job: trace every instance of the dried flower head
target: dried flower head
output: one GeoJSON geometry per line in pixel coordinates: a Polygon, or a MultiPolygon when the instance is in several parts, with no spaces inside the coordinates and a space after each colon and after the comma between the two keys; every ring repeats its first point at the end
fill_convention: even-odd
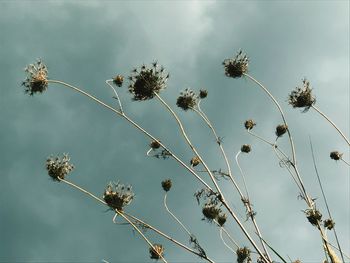
{"type": "Polygon", "coordinates": [[[337,161],[341,159],[342,159],[342,155],[344,154],[337,151],[332,151],[330,154],[330,158],[337,161]]]}
{"type": "Polygon", "coordinates": [[[335,222],[331,219],[327,219],[323,221],[324,225],[324,227],[328,229],[328,230],[332,230],[334,228],[335,224],[335,222]]]}
{"type": "Polygon", "coordinates": [[[208,95],[208,91],[206,90],[200,90],[199,93],[199,98],[202,99],[206,98],[208,95]]]}
{"type": "Polygon", "coordinates": [[[218,222],[220,226],[223,226],[225,223],[227,219],[227,218],[226,214],[222,213],[221,215],[220,213],[217,219],[217,223],[218,222]]]}
{"type": "Polygon", "coordinates": [[[238,78],[242,76],[243,76],[243,74],[248,72],[248,64],[249,60],[247,56],[240,50],[236,55],[235,57],[229,59],[225,59],[223,63],[225,70],[225,74],[227,77],[238,78]]]}
{"type": "Polygon", "coordinates": [[[113,78],[113,82],[116,86],[121,87],[122,87],[124,79],[125,78],[121,75],[118,75],[113,78]]]}
{"type": "Polygon", "coordinates": [[[302,263],[301,260],[298,259],[292,262],[293,263],[302,263]]]}
{"type": "Polygon", "coordinates": [[[74,166],[69,162],[70,158],[67,154],[63,154],[62,158],[58,156],[56,157],[49,157],[46,162],[46,168],[50,177],[54,180],[56,181],[60,181],[61,179],[65,179],[65,178],[74,168],[74,166]]]}
{"type": "Polygon", "coordinates": [[[254,129],[252,128],[257,124],[251,119],[247,120],[246,120],[244,124],[244,127],[248,130],[254,129]]]}
{"type": "Polygon", "coordinates": [[[163,181],[162,181],[161,185],[162,185],[163,190],[167,192],[171,189],[172,185],[172,183],[171,179],[167,179],[163,181]]]}
{"type": "Polygon", "coordinates": [[[193,108],[196,104],[197,106],[197,97],[194,91],[193,91],[189,89],[185,89],[185,91],[181,92],[179,97],[177,99],[176,105],[186,111],[189,109],[193,108]]]}
{"type": "Polygon", "coordinates": [[[248,153],[251,151],[251,146],[249,144],[245,144],[241,146],[241,152],[248,153]]]}
{"type": "Polygon", "coordinates": [[[317,209],[308,209],[304,211],[308,220],[312,225],[317,226],[320,221],[321,221],[322,215],[317,209]]]}
{"type": "Polygon", "coordinates": [[[302,83],[302,87],[298,87],[293,91],[291,93],[288,100],[289,104],[293,106],[293,108],[304,108],[303,112],[306,112],[316,101],[315,97],[312,94],[312,90],[310,86],[310,82],[303,78],[302,83]]]}
{"type": "Polygon", "coordinates": [[[129,92],[133,94],[133,98],[135,101],[139,101],[151,99],[155,96],[155,93],[159,93],[162,90],[166,88],[166,83],[169,77],[169,74],[166,74],[163,67],[159,67],[157,63],[153,63],[152,66],[148,67],[144,65],[141,66],[140,69],[135,68],[129,77],[130,83],[129,88],[129,92]]]}
{"type": "Polygon", "coordinates": [[[154,142],[153,140],[150,144],[150,146],[153,150],[156,149],[160,148],[161,145],[160,145],[159,141],[154,140],[154,142]]]}
{"type": "Polygon", "coordinates": [[[250,255],[251,251],[246,247],[242,247],[244,248],[238,248],[236,251],[237,257],[237,261],[238,263],[249,262],[251,261],[250,255]]]}
{"type": "Polygon", "coordinates": [[[22,82],[22,86],[26,87],[25,88],[25,93],[30,94],[28,95],[33,96],[35,92],[36,93],[41,93],[47,90],[48,86],[48,82],[47,78],[48,72],[46,65],[39,59],[36,63],[28,65],[25,69],[25,71],[27,74],[27,78],[22,82]]]}
{"type": "Polygon", "coordinates": [[[197,156],[193,157],[190,162],[190,163],[193,167],[197,166],[201,162],[199,157],[197,156]]]}
{"type": "Polygon", "coordinates": [[[152,248],[151,246],[149,249],[150,257],[151,259],[155,259],[157,260],[161,258],[162,256],[163,258],[164,252],[164,247],[160,244],[154,244],[152,248]]]}
{"type": "Polygon", "coordinates": [[[132,201],[134,197],[134,194],[131,186],[126,186],[122,184],[118,183],[110,182],[107,186],[104,192],[103,197],[104,200],[110,208],[114,210],[117,209],[118,211],[122,211],[125,206],[129,205],[132,201]]]}
{"type": "Polygon", "coordinates": [[[276,128],[276,131],[275,132],[276,136],[280,137],[284,134],[285,134],[288,128],[288,126],[284,124],[280,124],[282,125],[278,125],[276,128]]]}
{"type": "Polygon", "coordinates": [[[210,222],[213,220],[218,218],[220,213],[221,213],[221,209],[215,205],[213,204],[207,203],[207,205],[206,203],[202,209],[202,212],[206,219],[210,222]]]}

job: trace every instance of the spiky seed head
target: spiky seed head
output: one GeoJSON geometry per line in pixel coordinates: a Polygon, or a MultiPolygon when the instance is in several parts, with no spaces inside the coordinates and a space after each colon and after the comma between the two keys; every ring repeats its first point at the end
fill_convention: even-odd
{"type": "Polygon", "coordinates": [[[163,67],[159,68],[157,63],[155,67],[153,63],[150,67],[145,66],[147,65],[142,65],[138,71],[138,69],[134,69],[129,77],[130,83],[129,87],[129,91],[133,96],[133,100],[138,101],[148,100],[152,98],[162,90],[166,88],[166,83],[169,77],[169,75],[165,73],[163,67]]]}
{"type": "Polygon", "coordinates": [[[225,70],[225,74],[227,77],[238,78],[243,76],[244,74],[248,72],[248,66],[249,60],[246,54],[245,54],[240,50],[234,57],[229,59],[225,59],[223,63],[225,70]]]}
{"type": "Polygon", "coordinates": [[[342,157],[343,153],[341,153],[338,151],[332,151],[330,154],[330,158],[337,161],[341,159],[342,159],[342,157]]]}
{"type": "Polygon", "coordinates": [[[159,141],[154,140],[154,142],[153,140],[150,144],[150,146],[152,149],[156,149],[160,148],[161,145],[160,145],[159,141]]]}
{"type": "Polygon", "coordinates": [[[41,93],[47,90],[48,86],[48,71],[46,65],[39,59],[33,64],[28,65],[25,69],[25,71],[27,74],[27,78],[22,82],[22,86],[26,87],[25,88],[25,93],[30,94],[28,95],[32,96],[36,93],[41,93]]]}
{"type": "Polygon", "coordinates": [[[305,212],[306,216],[308,220],[312,225],[316,226],[320,223],[322,216],[322,215],[319,210],[315,209],[307,209],[305,212]]]}
{"type": "Polygon", "coordinates": [[[193,167],[197,166],[201,162],[199,157],[197,156],[193,157],[190,162],[190,163],[193,167]]]}
{"type": "Polygon", "coordinates": [[[237,263],[249,262],[250,260],[250,255],[251,251],[246,247],[241,247],[243,248],[239,248],[236,250],[237,258],[237,263]]]}
{"type": "Polygon", "coordinates": [[[287,132],[288,126],[284,124],[280,124],[282,125],[278,125],[276,128],[276,129],[275,133],[277,137],[280,137],[287,132]]]}
{"type": "Polygon", "coordinates": [[[124,79],[125,78],[121,75],[118,75],[113,78],[113,82],[116,86],[121,87],[122,87],[124,79]]]}
{"type": "Polygon", "coordinates": [[[335,222],[331,219],[327,219],[323,221],[324,225],[324,227],[328,229],[328,230],[332,230],[334,228],[335,224],[335,222]]]}
{"type": "Polygon", "coordinates": [[[70,163],[70,158],[67,154],[63,154],[62,158],[58,156],[54,157],[50,156],[46,161],[46,168],[50,177],[54,180],[57,181],[61,181],[61,179],[65,179],[66,176],[74,169],[74,165],[70,163]]]}
{"type": "Polygon", "coordinates": [[[163,258],[164,252],[164,247],[160,244],[154,244],[152,245],[154,246],[149,248],[150,258],[153,259],[159,260],[162,256],[163,258]]]}
{"type": "Polygon", "coordinates": [[[184,91],[180,93],[180,95],[177,99],[176,105],[186,111],[189,109],[190,109],[197,105],[197,97],[194,91],[193,91],[189,89],[185,89],[184,91]]]}
{"type": "Polygon", "coordinates": [[[206,98],[208,95],[208,91],[207,90],[203,90],[201,89],[199,93],[199,98],[202,99],[206,98]]]}
{"type": "Polygon", "coordinates": [[[241,146],[241,152],[248,153],[251,151],[251,146],[249,144],[245,144],[241,146]]]}
{"type": "Polygon", "coordinates": [[[246,120],[244,124],[244,127],[248,130],[254,129],[252,128],[257,124],[251,119],[247,120],[246,120]]]}
{"type": "Polygon", "coordinates": [[[132,201],[134,197],[134,194],[131,186],[126,186],[122,184],[118,183],[110,182],[107,186],[104,192],[103,197],[104,200],[110,208],[114,210],[117,209],[118,211],[122,211],[125,206],[129,205],[132,201]]]}
{"type": "Polygon", "coordinates": [[[221,209],[215,205],[213,204],[205,204],[203,208],[202,207],[202,212],[204,216],[207,220],[211,221],[218,218],[220,213],[221,213],[221,209]]]}
{"type": "Polygon", "coordinates": [[[171,189],[172,185],[172,183],[171,179],[167,179],[163,181],[162,181],[161,185],[162,185],[163,190],[167,192],[171,189]]]}
{"type": "Polygon", "coordinates": [[[221,215],[220,213],[217,219],[218,222],[220,226],[223,226],[225,223],[227,219],[227,218],[226,214],[222,213],[221,215]]]}
{"type": "Polygon", "coordinates": [[[288,101],[290,105],[294,108],[304,108],[303,112],[306,112],[311,106],[315,104],[316,100],[312,93],[312,90],[310,86],[310,82],[303,78],[302,82],[302,86],[300,87],[296,87],[296,89],[290,93],[288,101]]]}

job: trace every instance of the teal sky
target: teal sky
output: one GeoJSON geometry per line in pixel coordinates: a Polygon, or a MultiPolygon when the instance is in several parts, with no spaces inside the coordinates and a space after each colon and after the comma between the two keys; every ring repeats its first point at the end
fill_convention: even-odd
{"type": "MultiPolygon", "coordinates": [[[[280,115],[267,96],[249,79],[230,79],[225,77],[222,60],[233,56],[241,47],[250,57],[249,72],[266,86],[282,105],[295,141],[300,170],[309,193],[317,199],[317,207],[326,215],[313,166],[309,143],[309,135],[313,142],[318,166],[343,249],[350,255],[350,170],[343,162],[335,162],[329,158],[330,151],[337,150],[344,153],[343,158],[349,162],[349,149],[336,131],[312,109],[304,114],[288,105],[287,96],[305,77],[311,82],[318,106],[349,136],[349,1],[67,1],[0,1],[0,69],[2,82],[0,86],[0,177],[0,262],[99,262],[103,259],[113,262],[151,262],[146,244],[130,227],[112,224],[113,213],[92,199],[66,185],[50,180],[45,169],[45,160],[50,155],[69,153],[76,168],[69,176],[70,180],[100,196],[109,180],[133,185],[135,200],[126,210],[188,245],[188,239],[163,208],[163,192],[159,183],[166,178],[173,179],[173,187],[168,196],[169,207],[194,233],[209,256],[219,262],[233,262],[237,259],[221,242],[217,227],[202,220],[201,210],[192,194],[202,187],[194,178],[174,161],[146,157],[150,140],[125,121],[92,101],[59,85],[50,85],[46,93],[31,97],[25,95],[20,85],[25,76],[24,67],[40,57],[48,67],[50,79],[62,80],[82,88],[112,105],[117,105],[104,81],[118,74],[129,75],[132,68],[157,60],[170,74],[167,89],[160,94],[179,114],[189,135],[212,170],[225,167],[214,139],[204,123],[192,112],[185,112],[175,107],[176,98],[184,88],[208,89],[209,97],[200,104],[221,136],[238,182],[242,184],[234,159],[242,144],[252,144],[252,153],[240,157],[259,225],[264,236],[283,256],[308,262],[321,262],[323,255],[319,234],[309,223],[302,212],[306,207],[286,170],[281,168],[272,150],[260,141],[248,135],[243,126],[244,120],[252,118],[257,122],[254,132],[273,141],[275,126],[281,123],[280,115]]],[[[188,164],[193,155],[181,136],[175,121],[158,101],[133,102],[125,84],[119,91],[124,109],[128,115],[167,145],[188,164]]],[[[197,258],[148,231],[151,242],[164,244],[168,262],[199,262],[197,258]]],[[[245,219],[244,211],[237,195],[228,181],[219,180],[231,206],[245,219]]],[[[233,222],[228,222],[227,227],[241,246],[248,245],[233,222]]],[[[288,147],[288,141],[285,135],[281,140],[281,147],[288,147]]],[[[331,232],[328,237],[335,243],[331,232]]]]}

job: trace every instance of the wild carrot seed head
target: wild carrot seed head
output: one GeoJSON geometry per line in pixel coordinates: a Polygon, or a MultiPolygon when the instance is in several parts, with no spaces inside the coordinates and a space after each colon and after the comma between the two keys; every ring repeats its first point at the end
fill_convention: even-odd
{"type": "Polygon", "coordinates": [[[25,93],[30,94],[28,95],[32,96],[36,93],[41,93],[47,90],[48,86],[48,79],[47,81],[48,71],[46,65],[39,59],[33,64],[29,64],[25,69],[26,74],[27,72],[27,78],[22,82],[22,86],[26,87],[25,88],[25,93]]]}

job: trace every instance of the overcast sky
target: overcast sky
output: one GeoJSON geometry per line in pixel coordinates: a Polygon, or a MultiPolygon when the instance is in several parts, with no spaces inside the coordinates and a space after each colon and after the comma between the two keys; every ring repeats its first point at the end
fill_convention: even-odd
{"type": "MultiPolygon", "coordinates": [[[[222,60],[233,56],[241,47],[250,57],[249,72],[266,86],[282,105],[295,141],[300,170],[309,194],[317,200],[317,207],[327,216],[313,167],[309,143],[309,135],[313,141],[318,168],[343,248],[350,255],[350,169],[342,162],[335,162],[329,158],[330,151],[337,150],[344,153],[343,158],[349,162],[349,148],[337,132],[312,109],[304,114],[288,105],[287,96],[306,77],[311,83],[319,107],[349,136],[349,1],[73,1],[0,1],[0,65],[2,82],[0,88],[0,177],[0,262],[99,262],[103,259],[113,262],[150,262],[147,245],[130,227],[112,224],[113,213],[92,199],[66,185],[50,180],[45,169],[45,159],[52,154],[69,153],[76,168],[69,176],[70,180],[100,196],[109,180],[133,185],[135,199],[127,210],[188,245],[188,238],[162,206],[163,191],[159,183],[166,178],[173,179],[173,187],[168,196],[168,205],[197,237],[209,256],[217,262],[233,262],[237,258],[221,243],[218,228],[202,220],[201,209],[192,194],[203,186],[172,159],[162,160],[146,157],[150,140],[124,120],[83,96],[59,85],[50,85],[46,93],[31,97],[25,95],[20,85],[25,76],[24,67],[40,57],[48,67],[50,79],[62,80],[78,86],[116,107],[113,94],[104,82],[117,74],[129,75],[132,68],[157,60],[170,74],[167,89],[160,94],[179,114],[190,137],[203,155],[211,169],[225,168],[214,138],[201,119],[192,112],[176,108],[176,98],[184,88],[208,89],[209,97],[200,104],[221,136],[238,182],[242,183],[234,158],[241,145],[247,143],[252,144],[252,153],[240,157],[259,225],[265,239],[286,258],[300,259],[304,262],[321,262],[324,256],[318,232],[307,221],[302,211],[307,208],[287,171],[283,169],[270,148],[247,133],[243,126],[244,120],[253,118],[257,124],[253,131],[269,140],[274,140],[274,128],[282,122],[278,112],[264,92],[248,79],[225,78],[222,60]]],[[[188,164],[193,155],[181,136],[175,121],[158,101],[132,102],[126,82],[124,87],[119,89],[122,103],[127,114],[166,144],[188,164]]],[[[167,262],[199,262],[198,258],[147,231],[152,242],[164,244],[167,262]]],[[[219,183],[227,195],[227,200],[244,221],[244,210],[230,182],[222,179],[219,183]]],[[[227,227],[241,246],[250,246],[230,218],[227,227]]],[[[281,146],[288,150],[287,136],[281,138],[281,146]]],[[[249,222],[245,223],[255,236],[249,222]]],[[[328,237],[335,243],[331,232],[328,237]]]]}

